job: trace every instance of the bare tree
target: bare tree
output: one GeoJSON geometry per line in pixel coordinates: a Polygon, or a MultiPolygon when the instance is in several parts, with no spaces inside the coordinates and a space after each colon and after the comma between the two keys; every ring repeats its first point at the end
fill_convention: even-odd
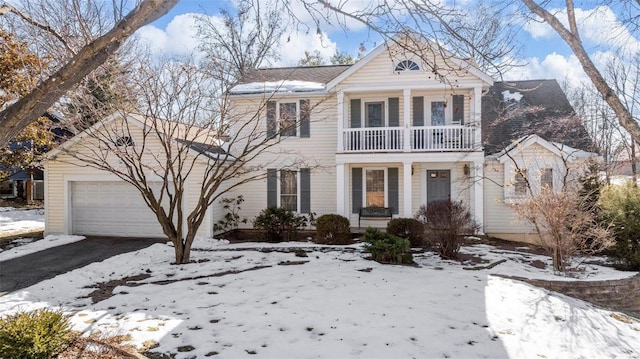
{"type": "Polygon", "coordinates": [[[577,253],[589,255],[596,253],[614,244],[612,233],[600,223],[589,205],[576,189],[564,187],[562,191],[544,190],[537,194],[526,198],[523,202],[516,205],[516,210],[520,217],[532,224],[535,228],[535,233],[538,238],[538,244],[552,254],[554,271],[566,273],[573,256],[577,253]]]}
{"type": "MultiPolygon", "coordinates": [[[[564,12],[557,12],[549,9],[553,6],[546,1],[539,2],[532,0],[521,0],[524,5],[535,15],[550,26],[564,41],[571,49],[576,56],[585,72],[595,87],[615,114],[620,124],[631,136],[635,142],[640,142],[640,125],[634,118],[630,108],[626,106],[622,98],[607,81],[595,64],[585,48],[580,33],[578,23],[576,19],[576,9],[573,0],[565,0],[566,10],[566,22],[569,24],[566,27],[559,15],[564,12]]],[[[628,9],[637,13],[638,8],[632,6],[628,9]]],[[[638,16],[632,13],[630,19],[636,19],[638,16]]],[[[624,1],[626,5],[630,1],[624,1]]]]}
{"type": "MultiPolygon", "coordinates": [[[[267,98],[250,110],[231,109],[228,96],[220,97],[213,95],[220,91],[218,82],[211,79],[196,66],[188,63],[167,61],[160,65],[144,61],[130,77],[131,94],[139,99],[136,114],[129,108],[116,108],[110,120],[97,123],[83,135],[83,139],[59,155],[55,160],[88,166],[112,173],[138,190],[162,227],[163,232],[175,245],[175,263],[189,263],[192,244],[209,208],[226,194],[248,182],[266,178],[264,166],[270,164],[258,158],[267,151],[278,151],[279,136],[267,136],[265,122],[260,120],[264,117],[267,98]],[[185,192],[189,182],[191,191],[197,191],[197,202],[186,205],[185,192]]],[[[285,152],[293,158],[293,153],[285,152]]]]}
{"type": "MultiPolygon", "coordinates": [[[[36,119],[47,110],[63,95],[115,53],[127,38],[140,27],[166,14],[179,0],[142,0],[134,9],[115,24],[108,32],[85,45],[76,52],[52,74],[39,83],[37,87],[0,112],[0,145],[5,145],[27,125],[36,119]]],[[[56,31],[32,17],[27,13],[9,4],[4,3],[0,5],[0,15],[15,14],[32,25],[48,32],[70,51],[74,51],[66,39],[56,31]]],[[[79,4],[83,2],[73,2],[79,4]]]]}
{"type": "Polygon", "coordinates": [[[198,38],[200,42],[199,49],[205,53],[204,66],[215,79],[223,82],[232,83],[245,76],[247,72],[257,68],[269,59],[277,59],[278,53],[275,45],[279,43],[281,37],[287,25],[283,20],[281,9],[276,5],[268,4],[262,4],[257,0],[243,0],[239,2],[237,12],[233,14],[227,11],[221,11],[222,21],[221,23],[206,15],[201,15],[197,17],[198,38]]]}

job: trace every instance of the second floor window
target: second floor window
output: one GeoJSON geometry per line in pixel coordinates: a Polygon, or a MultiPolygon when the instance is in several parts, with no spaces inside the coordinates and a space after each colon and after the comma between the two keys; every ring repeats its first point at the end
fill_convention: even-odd
{"type": "Polygon", "coordinates": [[[278,120],[280,135],[283,136],[296,136],[297,134],[298,102],[290,102],[288,103],[279,103],[279,122],[278,120]]]}

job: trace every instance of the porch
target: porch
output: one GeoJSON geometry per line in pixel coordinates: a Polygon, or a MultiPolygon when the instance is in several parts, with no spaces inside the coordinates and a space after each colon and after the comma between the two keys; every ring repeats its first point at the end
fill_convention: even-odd
{"type": "Polygon", "coordinates": [[[447,126],[420,126],[386,127],[347,128],[342,130],[342,152],[348,153],[357,152],[396,152],[459,151],[471,151],[478,150],[481,145],[478,139],[479,128],[459,125],[449,125],[447,126]]]}
{"type": "Polygon", "coordinates": [[[439,162],[437,158],[427,161],[419,160],[420,154],[380,154],[375,156],[367,155],[345,154],[336,156],[337,200],[337,213],[349,218],[352,227],[370,227],[384,228],[390,218],[365,218],[360,216],[361,208],[386,208],[392,211],[392,218],[413,217],[420,207],[433,201],[448,199],[455,201],[461,201],[468,207],[478,223],[482,226],[483,218],[483,190],[482,186],[483,166],[481,153],[472,152],[463,160],[452,161],[452,153],[434,155],[429,157],[441,157],[439,162]],[[393,160],[392,157],[404,156],[404,161],[393,160]],[[358,156],[357,160],[352,156],[358,156]]]}

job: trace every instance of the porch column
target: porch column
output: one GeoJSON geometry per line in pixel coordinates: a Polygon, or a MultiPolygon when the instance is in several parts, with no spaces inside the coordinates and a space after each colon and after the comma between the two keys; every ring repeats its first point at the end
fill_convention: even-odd
{"type": "Polygon", "coordinates": [[[479,150],[482,148],[481,125],[481,112],[482,88],[478,86],[474,87],[473,100],[472,98],[473,107],[472,120],[474,125],[476,126],[474,140],[475,150],[479,150]]]}
{"type": "Polygon", "coordinates": [[[343,142],[344,142],[343,130],[345,126],[344,125],[344,92],[340,91],[337,95],[337,128],[338,132],[337,134],[338,138],[337,145],[337,153],[343,152],[344,146],[343,142]]]}
{"type": "Polygon", "coordinates": [[[345,196],[346,190],[346,183],[347,179],[345,177],[345,164],[337,164],[336,167],[336,202],[337,206],[336,210],[337,214],[344,216],[349,218],[348,213],[348,197],[345,196]]]}
{"type": "Polygon", "coordinates": [[[480,234],[484,234],[484,202],[483,179],[483,161],[474,161],[473,164],[474,169],[473,184],[473,192],[474,196],[473,200],[474,206],[474,214],[476,221],[479,226],[479,230],[480,234]]]}
{"type": "Polygon", "coordinates": [[[403,203],[403,217],[410,218],[412,217],[412,162],[403,162],[403,203]]]}
{"type": "Polygon", "coordinates": [[[410,113],[411,97],[411,89],[403,89],[403,103],[404,109],[403,113],[404,119],[403,117],[404,129],[404,135],[403,152],[411,152],[410,143],[411,143],[410,139],[411,111],[410,113]]]}

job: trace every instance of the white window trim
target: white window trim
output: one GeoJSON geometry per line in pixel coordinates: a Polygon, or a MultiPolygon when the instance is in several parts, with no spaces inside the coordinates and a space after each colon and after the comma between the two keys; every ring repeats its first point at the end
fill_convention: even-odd
{"type": "Polygon", "coordinates": [[[452,98],[450,99],[445,98],[437,96],[424,96],[424,102],[425,122],[425,126],[432,126],[431,115],[432,117],[431,108],[431,102],[445,102],[446,105],[445,110],[445,125],[452,125],[453,123],[452,102],[452,98]]]}
{"type": "Polygon", "coordinates": [[[391,71],[393,74],[402,75],[420,73],[424,72],[423,67],[422,61],[413,57],[407,57],[396,60],[392,64],[391,71]],[[418,68],[417,70],[412,70],[406,69],[401,71],[397,71],[396,68],[400,62],[407,61],[407,60],[413,62],[417,64],[418,68]]]}
{"type": "Polygon", "coordinates": [[[381,102],[384,103],[384,127],[389,127],[388,122],[389,124],[388,103],[388,99],[386,98],[377,99],[371,98],[373,99],[361,99],[361,118],[362,128],[377,128],[375,127],[371,127],[367,126],[366,107],[366,103],[377,103],[381,102]]]}
{"type": "Polygon", "coordinates": [[[300,121],[300,105],[299,101],[277,101],[276,106],[276,121],[278,134],[282,137],[299,137],[300,135],[299,127],[300,121]],[[290,136],[288,135],[282,135],[282,130],[280,126],[280,110],[281,104],[295,104],[296,108],[296,117],[295,121],[296,125],[294,126],[295,134],[290,136]]]}
{"type": "Polygon", "coordinates": [[[388,182],[388,167],[363,167],[362,184],[362,202],[363,207],[366,207],[366,196],[367,192],[366,181],[366,170],[384,170],[384,207],[388,207],[388,189],[389,191],[388,182]]]}
{"type": "Polygon", "coordinates": [[[297,201],[296,206],[297,210],[293,212],[299,214],[300,214],[301,202],[301,178],[299,170],[287,169],[281,169],[277,171],[277,207],[282,207],[281,198],[281,171],[290,171],[296,173],[296,197],[297,201]]]}
{"type": "Polygon", "coordinates": [[[507,161],[504,165],[504,198],[511,203],[520,203],[525,199],[532,195],[536,195],[540,194],[542,186],[542,171],[545,169],[552,169],[552,177],[553,191],[558,192],[561,188],[561,178],[559,177],[560,169],[557,163],[547,160],[536,160],[528,165],[518,158],[515,164],[507,161]],[[527,188],[527,193],[523,194],[515,194],[515,176],[517,167],[527,172],[527,179],[531,188],[531,193],[527,188]]]}

